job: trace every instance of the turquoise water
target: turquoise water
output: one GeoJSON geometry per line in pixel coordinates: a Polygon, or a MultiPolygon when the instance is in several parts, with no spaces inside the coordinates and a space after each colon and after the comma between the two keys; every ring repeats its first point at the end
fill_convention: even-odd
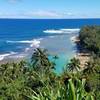
{"type": "MultiPolygon", "coordinates": [[[[55,72],[60,73],[64,70],[63,69],[70,59],[73,58],[76,53],[77,50],[76,45],[75,43],[71,41],[71,37],[76,36],[74,35],[78,35],[78,33],[76,34],[67,34],[58,36],[58,35],[51,38],[49,37],[43,40],[42,41],[40,45],[41,48],[48,48],[48,52],[52,55],[54,56],[57,55],[58,57],[59,58],[55,61],[56,65],[55,68],[56,68],[55,72]]],[[[50,57],[51,62],[52,61],[52,57],[50,57]]]]}
{"type": "Polygon", "coordinates": [[[8,59],[17,59],[25,57],[31,56],[33,49],[38,48],[36,47],[44,48],[48,49],[48,52],[52,54],[60,56],[59,57],[59,58],[56,62],[56,72],[60,73],[61,71],[62,73],[63,68],[65,65],[69,60],[71,58],[74,56],[77,50],[76,46],[71,40],[72,37],[77,35],[79,34],[79,30],[82,26],[87,25],[100,25],[100,19],[0,19],[0,61],[8,59]]]}
{"type": "MultiPolygon", "coordinates": [[[[68,54],[58,54],[58,58],[59,57],[55,62],[56,64],[55,68],[56,68],[55,72],[57,73],[61,73],[68,63],[71,57],[71,55],[69,58],[68,54]]],[[[73,56],[72,55],[72,57],[73,57],[73,56]]]]}

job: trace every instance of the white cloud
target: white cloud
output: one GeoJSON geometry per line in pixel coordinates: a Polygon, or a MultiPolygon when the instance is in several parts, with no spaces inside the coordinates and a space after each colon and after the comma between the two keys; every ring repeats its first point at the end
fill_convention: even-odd
{"type": "Polygon", "coordinates": [[[24,12],[22,15],[30,17],[50,17],[53,18],[51,17],[57,18],[55,17],[59,18],[57,17],[62,17],[62,14],[55,11],[50,11],[38,10],[40,11],[36,11],[24,12]]]}
{"type": "Polygon", "coordinates": [[[4,13],[0,13],[0,19],[1,17],[4,18],[72,18],[74,15],[72,13],[68,12],[60,13],[62,12],[52,11],[39,10],[37,11],[32,11],[24,12],[26,11],[19,12],[15,13],[17,12],[13,13],[6,13],[8,12],[4,13]]]}
{"type": "Polygon", "coordinates": [[[0,12],[0,18],[52,18],[50,19],[54,18],[99,18],[100,16],[100,14],[95,14],[97,15],[95,17],[92,15],[96,15],[94,14],[89,15],[91,14],[87,15],[89,14],[78,13],[73,13],[66,11],[60,12],[54,11],[40,10],[36,11],[32,10],[34,11],[29,11],[25,12],[27,11],[17,12],[11,13],[7,12],[3,13],[5,12],[0,12]]]}
{"type": "Polygon", "coordinates": [[[11,13],[5,12],[0,12],[0,19],[1,17],[5,18],[7,17],[8,18],[62,18],[63,16],[63,14],[55,11],[47,11],[43,10],[39,10],[37,11],[30,11],[24,12],[26,11],[18,12],[11,13]]]}
{"type": "Polygon", "coordinates": [[[33,11],[25,12],[22,14],[21,15],[28,17],[32,17],[35,18],[33,17],[37,18],[35,17],[42,18],[69,18],[74,16],[74,14],[70,12],[64,12],[66,11],[62,12],[52,11],[39,10],[37,11],[33,11]]]}

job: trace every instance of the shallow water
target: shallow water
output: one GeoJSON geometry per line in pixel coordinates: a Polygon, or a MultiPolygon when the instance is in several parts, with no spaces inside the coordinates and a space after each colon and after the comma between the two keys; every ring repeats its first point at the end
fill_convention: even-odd
{"type": "Polygon", "coordinates": [[[75,55],[77,48],[76,50],[76,45],[71,41],[71,37],[78,35],[80,33],[78,33],[80,28],[85,25],[100,25],[100,19],[57,19],[42,19],[44,20],[36,19],[0,19],[0,60],[12,58],[12,59],[26,57],[31,56],[33,49],[39,47],[48,49],[49,53],[53,54],[57,54],[59,57],[59,58],[56,62],[56,72],[60,73],[65,65],[69,60],[71,58],[75,55]]]}
{"type": "MultiPolygon", "coordinates": [[[[71,41],[71,37],[74,35],[76,35],[79,33],[75,34],[72,34],[68,35],[70,34],[65,35],[61,35],[57,36],[59,35],[53,37],[49,37],[41,41],[40,47],[44,48],[48,48],[49,51],[48,52],[52,55],[57,55],[58,57],[59,58],[55,61],[56,65],[55,68],[56,66],[56,71],[57,73],[61,73],[63,68],[68,62],[71,58],[73,58],[76,53],[77,50],[76,45],[76,44],[71,41]]],[[[50,60],[52,60],[51,57],[50,60]]]]}

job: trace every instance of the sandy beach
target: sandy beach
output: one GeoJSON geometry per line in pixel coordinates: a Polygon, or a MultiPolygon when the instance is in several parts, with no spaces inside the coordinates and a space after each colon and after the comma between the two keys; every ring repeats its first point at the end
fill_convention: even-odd
{"type": "MultiPolygon", "coordinates": [[[[75,56],[76,59],[79,59],[80,63],[80,70],[85,70],[83,69],[87,67],[85,66],[88,61],[90,60],[90,56],[91,56],[89,52],[85,51],[86,52],[82,52],[85,50],[78,50],[78,51],[75,56]]],[[[78,36],[73,36],[71,39],[72,41],[78,45],[78,44],[80,41],[80,40],[78,36]]],[[[77,47],[77,49],[78,49],[78,48],[77,47]]]]}
{"type": "Polygon", "coordinates": [[[75,56],[76,59],[79,59],[80,63],[80,69],[83,70],[85,70],[83,69],[87,67],[85,66],[86,64],[90,59],[90,54],[88,53],[77,53],[75,56]]]}

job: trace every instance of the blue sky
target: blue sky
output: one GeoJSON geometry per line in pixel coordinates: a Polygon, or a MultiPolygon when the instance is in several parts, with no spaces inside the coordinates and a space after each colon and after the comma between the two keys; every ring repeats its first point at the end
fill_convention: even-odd
{"type": "Polygon", "coordinates": [[[100,18],[100,0],[0,0],[0,18],[100,18]]]}

